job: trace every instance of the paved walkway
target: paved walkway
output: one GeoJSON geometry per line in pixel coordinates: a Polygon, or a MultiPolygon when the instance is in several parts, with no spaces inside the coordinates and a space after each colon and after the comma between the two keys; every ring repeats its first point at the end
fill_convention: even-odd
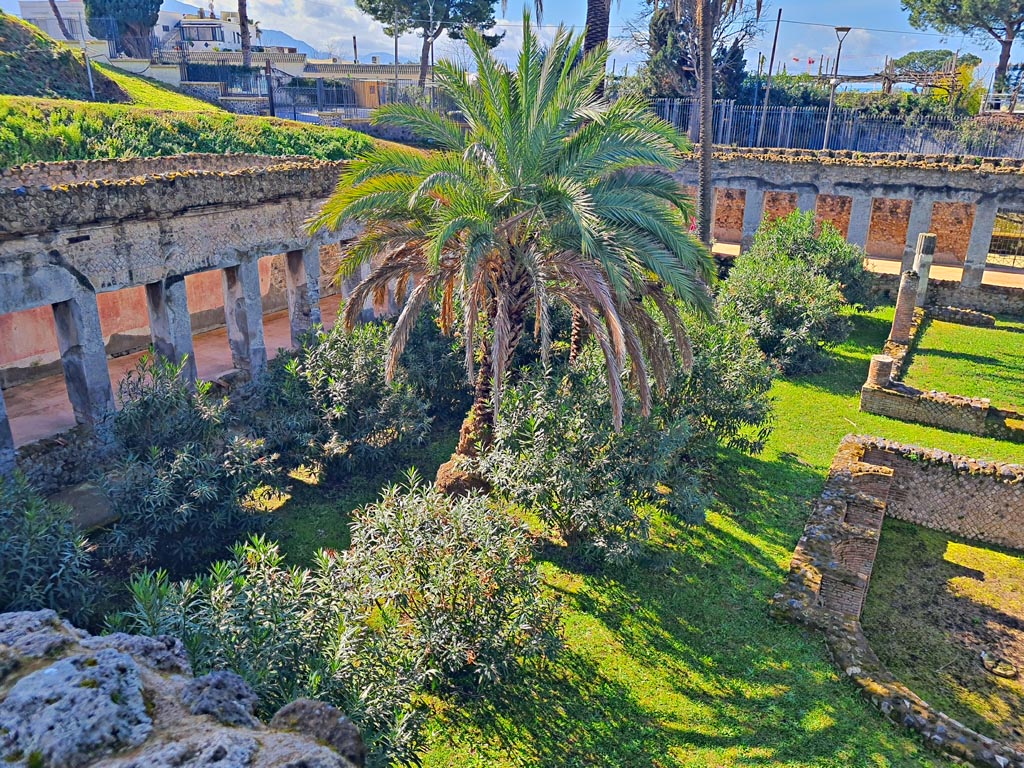
{"type": "MultiPolygon", "coordinates": [[[[63,375],[54,375],[29,383],[9,388],[3,392],[15,445],[20,446],[70,429],[75,423],[63,375]]],[[[198,373],[201,378],[213,380],[233,366],[225,328],[196,334],[193,341],[198,373]]],[[[264,315],[264,335],[269,357],[273,358],[279,349],[290,347],[290,326],[287,311],[264,315]]],[[[117,383],[127,371],[135,367],[143,352],[108,359],[110,379],[116,395],[117,383]]],[[[325,326],[330,327],[336,318],[341,298],[335,294],[320,301],[325,326]]]]}

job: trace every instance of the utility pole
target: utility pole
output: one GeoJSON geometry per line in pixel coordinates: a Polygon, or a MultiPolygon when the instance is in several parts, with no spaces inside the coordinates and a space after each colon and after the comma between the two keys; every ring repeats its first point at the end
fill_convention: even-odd
{"type": "Polygon", "coordinates": [[[399,80],[398,40],[398,7],[397,0],[393,7],[393,25],[394,47],[394,94],[393,101],[397,102],[398,98],[399,80]]]}
{"type": "Polygon", "coordinates": [[[698,202],[697,221],[699,240],[710,249],[711,245],[713,194],[711,183],[713,112],[713,44],[714,22],[712,15],[712,0],[698,0],[698,15],[697,22],[700,38],[700,128],[698,164],[698,202]]]}
{"type": "Polygon", "coordinates": [[[758,130],[756,146],[762,146],[767,115],[769,106],[773,72],[777,46],[782,16],[782,8],[780,7],[778,11],[776,24],[767,77],[765,98],[758,130]]]}
{"type": "Polygon", "coordinates": [[[355,64],[359,63],[357,40],[356,34],[352,36],[353,41],[353,60],[355,64]]]}
{"type": "Polygon", "coordinates": [[[85,30],[85,23],[83,18],[80,14],[79,20],[81,32],[81,39],[84,62],[85,67],[88,74],[88,78],[91,96],[91,99],[95,101],[96,97],[94,82],[87,46],[85,30]]]}

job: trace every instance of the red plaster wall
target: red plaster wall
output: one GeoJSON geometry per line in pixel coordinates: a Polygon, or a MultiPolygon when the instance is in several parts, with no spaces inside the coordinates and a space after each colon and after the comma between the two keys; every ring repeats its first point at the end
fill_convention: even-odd
{"type": "Polygon", "coordinates": [[[767,191],[764,196],[764,209],[762,222],[771,222],[777,219],[785,217],[797,209],[797,203],[798,197],[796,193],[790,193],[779,191],[767,191]]]}
{"type": "Polygon", "coordinates": [[[815,216],[817,222],[829,221],[846,237],[848,233],[852,209],[852,198],[847,196],[827,195],[818,195],[815,216]]]}
{"type": "Polygon", "coordinates": [[[931,231],[937,235],[935,262],[945,264],[962,265],[966,258],[967,250],[974,218],[975,205],[971,203],[957,202],[940,202],[933,205],[931,231]]]}
{"type": "Polygon", "coordinates": [[[714,209],[715,213],[712,235],[717,242],[740,243],[742,239],[743,220],[745,204],[745,190],[717,187],[715,191],[714,209]]]}

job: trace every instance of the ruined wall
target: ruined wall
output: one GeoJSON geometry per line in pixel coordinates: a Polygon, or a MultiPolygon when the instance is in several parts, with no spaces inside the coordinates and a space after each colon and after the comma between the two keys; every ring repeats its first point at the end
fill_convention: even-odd
{"type": "Polygon", "coordinates": [[[922,526],[999,546],[1024,550],[1024,467],[1000,462],[986,462],[953,455],[943,451],[876,441],[866,448],[863,461],[894,469],[893,481],[888,496],[887,515],[922,526]]]}
{"type": "Polygon", "coordinates": [[[925,744],[961,762],[988,768],[1024,768],[1024,755],[1004,744],[980,734],[929,705],[895,677],[877,657],[861,627],[860,616],[867,595],[885,514],[939,529],[998,543],[1024,540],[1024,466],[979,461],[875,438],[847,435],[840,444],[821,497],[814,503],[803,534],[794,551],[787,580],[772,600],[773,615],[821,630],[834,663],[893,724],[920,733],[925,744]]]}
{"type": "Polygon", "coordinates": [[[715,240],[722,242],[739,242],[742,238],[745,191],[720,187],[715,189],[714,210],[714,218],[712,236],[715,240]]]}
{"type": "Polygon", "coordinates": [[[872,203],[869,235],[865,249],[868,256],[887,258],[899,258],[903,256],[907,235],[912,201],[908,199],[897,199],[875,198],[872,203]]]}
{"type": "MultiPolygon", "coordinates": [[[[933,279],[929,280],[927,303],[929,307],[952,306],[988,314],[1024,317],[1024,289],[1005,286],[982,285],[977,287],[964,286],[955,281],[933,279]]],[[[871,273],[872,281],[872,292],[882,300],[889,303],[895,302],[901,277],[897,274],[871,273]]]]}
{"type": "Polygon", "coordinates": [[[848,236],[852,206],[852,198],[844,196],[832,195],[820,195],[817,200],[815,215],[817,222],[828,221],[840,231],[844,238],[848,236]]]}
{"type": "Polygon", "coordinates": [[[933,205],[930,231],[936,235],[937,240],[933,263],[959,266],[963,264],[966,257],[974,219],[974,205],[962,202],[938,202],[933,205]]]}
{"type": "Polygon", "coordinates": [[[771,223],[777,219],[786,217],[797,209],[797,194],[780,191],[767,191],[764,196],[764,205],[762,221],[771,223]]]}

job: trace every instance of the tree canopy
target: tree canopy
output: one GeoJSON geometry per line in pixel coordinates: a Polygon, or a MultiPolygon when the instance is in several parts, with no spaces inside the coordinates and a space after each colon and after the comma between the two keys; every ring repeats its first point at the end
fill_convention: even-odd
{"type": "Polygon", "coordinates": [[[995,41],[1001,47],[995,74],[996,88],[1005,88],[1005,80],[1013,44],[1024,22],[1024,4],[1018,0],[902,0],[902,6],[910,15],[910,23],[917,28],[932,28],[944,33],[960,32],[988,42],[995,41]]]}
{"type": "Polygon", "coordinates": [[[446,31],[451,39],[464,39],[466,30],[473,29],[481,33],[481,38],[489,48],[498,45],[505,34],[485,34],[484,30],[491,30],[495,24],[495,8],[492,0],[436,0],[432,3],[428,0],[356,0],[356,7],[384,25],[385,33],[389,35],[407,33],[416,29],[423,41],[421,50],[419,84],[421,88],[424,84],[430,59],[431,44],[446,31]]]}
{"type": "Polygon", "coordinates": [[[149,58],[149,40],[152,34],[152,28],[156,23],[162,0],[85,0],[86,17],[90,31],[94,37],[110,40],[115,34],[120,48],[132,57],[149,58]]]}

